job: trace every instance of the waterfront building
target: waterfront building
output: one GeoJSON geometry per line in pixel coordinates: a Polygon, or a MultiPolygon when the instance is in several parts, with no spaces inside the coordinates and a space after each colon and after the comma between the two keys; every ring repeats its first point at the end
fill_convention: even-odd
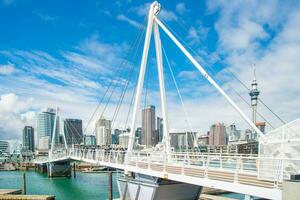
{"type": "Polygon", "coordinates": [[[135,132],[135,136],[138,144],[141,144],[142,132],[142,128],[140,127],[138,127],[135,132]]]}
{"type": "Polygon", "coordinates": [[[96,123],[96,144],[101,146],[106,145],[110,145],[112,143],[111,128],[111,121],[109,120],[103,119],[105,118],[100,118],[96,123]]]}
{"type": "Polygon", "coordinates": [[[215,123],[217,124],[213,124],[210,128],[209,141],[209,145],[226,145],[226,128],[224,124],[222,123],[215,123]]]}
{"type": "Polygon", "coordinates": [[[229,125],[231,126],[226,127],[226,130],[228,141],[229,144],[234,143],[239,141],[241,137],[241,130],[237,130],[236,125],[234,124],[229,125]]]}
{"type": "Polygon", "coordinates": [[[119,135],[119,145],[124,148],[127,148],[129,140],[129,133],[127,132],[125,132],[119,135]]]}
{"type": "Polygon", "coordinates": [[[28,151],[34,152],[35,151],[34,134],[34,128],[31,126],[25,126],[23,130],[22,139],[23,150],[28,151]]]}
{"type": "Polygon", "coordinates": [[[198,145],[202,146],[210,144],[209,143],[209,131],[207,135],[201,135],[197,138],[198,140],[198,145]]]}
{"type": "Polygon", "coordinates": [[[146,146],[147,147],[155,146],[157,143],[157,139],[155,135],[155,108],[153,105],[149,105],[144,109],[142,111],[142,131],[141,144],[146,146]]]}
{"type": "Polygon", "coordinates": [[[156,128],[157,134],[158,140],[157,138],[158,142],[162,142],[163,136],[163,119],[159,117],[157,117],[156,124],[156,128]]]}
{"type": "MultiPolygon", "coordinates": [[[[40,146],[44,148],[46,140],[48,141],[48,146],[52,145],[51,144],[52,137],[54,125],[55,117],[55,109],[49,108],[48,108],[43,111],[37,114],[37,133],[38,143],[43,142],[43,145],[38,145],[40,148],[40,146]]],[[[55,139],[54,144],[58,144],[59,142],[59,117],[57,117],[56,126],[56,137],[53,139],[55,139]]],[[[49,148],[50,147],[46,148],[49,149],[49,148]]]]}
{"type": "Polygon", "coordinates": [[[82,121],[83,120],[77,119],[65,119],[64,122],[64,132],[66,139],[67,145],[70,146],[74,144],[81,144],[83,139],[82,121]]]}
{"type": "Polygon", "coordinates": [[[194,141],[195,143],[194,137],[195,139],[196,133],[194,132],[170,132],[170,145],[176,149],[183,149],[190,148],[194,147],[194,141]]]}
{"type": "Polygon", "coordinates": [[[113,134],[112,137],[112,144],[119,144],[119,135],[122,134],[123,131],[119,129],[115,129],[113,134]]]}
{"type": "Polygon", "coordinates": [[[50,136],[43,136],[45,137],[41,137],[40,136],[38,149],[42,151],[46,151],[50,149],[50,136]]]}
{"type": "Polygon", "coordinates": [[[84,145],[92,146],[96,145],[96,137],[93,135],[84,135],[83,137],[83,141],[84,145]]]}
{"type": "Polygon", "coordinates": [[[10,154],[10,150],[8,141],[0,140],[0,155],[9,155],[10,154]]]}

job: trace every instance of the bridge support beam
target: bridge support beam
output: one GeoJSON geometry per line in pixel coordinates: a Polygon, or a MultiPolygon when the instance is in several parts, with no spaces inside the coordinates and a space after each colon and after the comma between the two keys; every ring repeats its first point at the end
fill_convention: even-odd
{"type": "Polygon", "coordinates": [[[48,177],[71,177],[71,170],[72,172],[70,161],[62,161],[60,162],[56,162],[48,163],[48,167],[47,165],[48,171],[48,177]]]}
{"type": "Polygon", "coordinates": [[[284,181],[283,184],[282,199],[293,200],[299,199],[299,192],[300,184],[300,180],[296,180],[298,181],[284,181]]]}
{"type": "Polygon", "coordinates": [[[35,167],[36,170],[41,173],[47,173],[47,165],[45,164],[36,164],[35,167]]]}
{"type": "Polygon", "coordinates": [[[181,200],[183,199],[188,200],[192,200],[199,199],[202,190],[201,186],[194,185],[167,180],[150,176],[135,174],[135,178],[126,176],[118,180],[118,186],[120,195],[120,199],[125,200],[137,199],[150,200],[162,200],[160,199],[169,200],[181,200]]]}

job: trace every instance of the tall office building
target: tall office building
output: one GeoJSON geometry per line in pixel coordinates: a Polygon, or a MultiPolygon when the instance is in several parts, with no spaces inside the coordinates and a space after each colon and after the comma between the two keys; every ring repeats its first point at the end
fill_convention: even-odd
{"type": "Polygon", "coordinates": [[[80,144],[83,142],[83,135],[82,124],[82,120],[78,119],[65,119],[64,122],[64,133],[66,138],[67,144],[67,145],[80,144]]]}
{"type": "Polygon", "coordinates": [[[194,145],[196,134],[195,132],[170,132],[170,145],[176,149],[183,149],[190,148],[194,147],[194,145]]]}
{"type": "MultiPolygon", "coordinates": [[[[39,149],[49,149],[49,148],[51,144],[53,131],[55,118],[55,109],[49,108],[47,108],[47,109],[37,114],[37,136],[39,145],[39,149]],[[48,142],[48,144],[46,144],[47,140],[48,142]]],[[[59,117],[57,117],[56,126],[56,131],[54,145],[59,144],[59,117]]]]}
{"type": "Polygon", "coordinates": [[[83,141],[84,145],[92,146],[96,145],[96,137],[93,135],[84,135],[83,137],[83,141]]]}
{"type": "Polygon", "coordinates": [[[115,129],[114,132],[114,134],[112,136],[112,144],[119,144],[119,135],[122,134],[123,131],[119,129],[115,129]]]}
{"type": "Polygon", "coordinates": [[[28,151],[34,152],[35,148],[34,147],[35,143],[34,145],[34,128],[31,126],[25,126],[23,130],[22,141],[23,146],[23,150],[28,151]]]}
{"type": "Polygon", "coordinates": [[[239,141],[241,137],[241,130],[237,130],[236,125],[234,124],[232,124],[226,128],[227,138],[228,136],[228,142],[231,143],[239,141]]]}
{"type": "Polygon", "coordinates": [[[129,139],[129,133],[127,132],[125,132],[119,135],[119,145],[124,148],[127,148],[128,147],[129,139]]]}
{"type": "Polygon", "coordinates": [[[101,146],[105,145],[109,145],[112,144],[111,126],[111,121],[109,120],[103,119],[105,118],[100,118],[96,123],[96,144],[101,146]]]}
{"type": "Polygon", "coordinates": [[[224,124],[222,123],[215,123],[217,124],[213,124],[210,128],[209,141],[209,145],[226,145],[226,128],[224,124]]]}
{"type": "Polygon", "coordinates": [[[0,155],[9,155],[10,152],[9,145],[8,141],[0,140],[0,155]]]}
{"type": "Polygon", "coordinates": [[[147,147],[155,146],[158,142],[157,143],[157,138],[155,132],[155,107],[151,105],[150,105],[143,109],[142,112],[142,133],[141,144],[146,146],[147,147]]]}
{"type": "Polygon", "coordinates": [[[159,117],[157,117],[156,124],[156,128],[158,140],[158,142],[162,142],[163,136],[163,119],[159,117]]]}

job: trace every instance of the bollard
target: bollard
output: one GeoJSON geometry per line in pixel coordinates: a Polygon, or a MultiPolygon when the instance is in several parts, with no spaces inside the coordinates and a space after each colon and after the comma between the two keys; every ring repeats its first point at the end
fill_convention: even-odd
{"type": "Polygon", "coordinates": [[[26,194],[26,175],[27,174],[23,173],[23,179],[22,192],[25,196],[26,194]]]}
{"type": "Polygon", "coordinates": [[[113,200],[113,195],[112,180],[112,171],[108,171],[108,198],[109,200],[113,200]]]}

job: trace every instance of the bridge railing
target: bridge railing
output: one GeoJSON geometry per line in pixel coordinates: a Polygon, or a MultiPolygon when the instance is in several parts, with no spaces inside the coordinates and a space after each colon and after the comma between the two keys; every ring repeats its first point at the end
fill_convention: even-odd
{"type": "MultiPolygon", "coordinates": [[[[92,149],[84,149],[72,148],[67,150],[65,149],[54,151],[52,156],[52,160],[60,159],[69,157],[73,157],[77,159],[96,163],[100,161],[108,163],[112,163],[135,166],[146,169],[158,169],[167,173],[169,173],[171,168],[177,173],[185,175],[187,170],[197,170],[202,173],[204,177],[213,171],[218,171],[230,174],[233,176],[233,181],[238,181],[239,177],[243,176],[246,174],[255,176],[259,179],[271,181],[278,183],[285,179],[289,179],[289,174],[299,174],[299,172],[293,171],[295,168],[291,166],[285,166],[291,163],[291,160],[275,158],[265,158],[254,156],[234,155],[212,154],[201,154],[193,152],[176,153],[166,154],[159,152],[152,152],[134,151],[128,154],[124,151],[120,150],[92,149]],[[125,157],[127,158],[127,162],[125,163],[125,157]],[[265,176],[261,176],[262,173],[265,176]]],[[[292,162],[296,165],[300,165],[300,159],[296,159],[292,162]]]]}

